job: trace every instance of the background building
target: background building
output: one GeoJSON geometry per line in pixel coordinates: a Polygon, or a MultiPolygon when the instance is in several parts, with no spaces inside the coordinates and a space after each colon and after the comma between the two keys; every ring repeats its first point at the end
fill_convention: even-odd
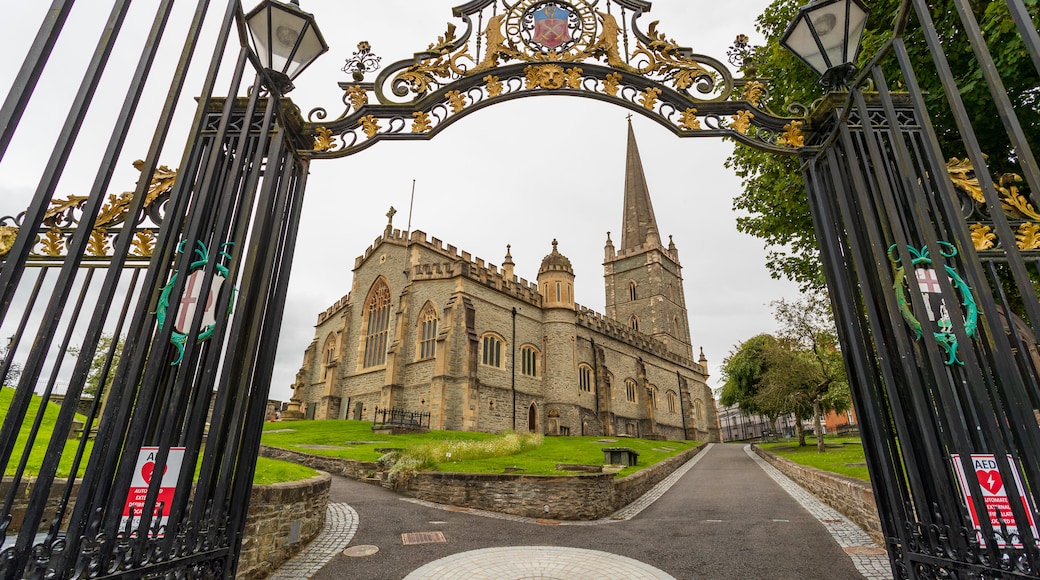
{"type": "Polygon", "coordinates": [[[619,248],[607,234],[604,269],[607,314],[596,313],[574,302],[575,273],[554,239],[550,253],[544,257],[534,284],[516,276],[509,245],[501,269],[420,231],[405,232],[392,228],[393,209],[383,234],[356,260],[351,292],[318,316],[315,338],[307,349],[293,389],[306,419],[369,419],[378,407],[429,413],[431,428],[498,432],[511,429],[557,435],[614,435],[719,441],[718,419],[712,394],[706,385],[707,363],[702,351],[694,361],[678,252],[672,240],[662,245],[632,128],[629,124],[623,226],[619,248]]]}

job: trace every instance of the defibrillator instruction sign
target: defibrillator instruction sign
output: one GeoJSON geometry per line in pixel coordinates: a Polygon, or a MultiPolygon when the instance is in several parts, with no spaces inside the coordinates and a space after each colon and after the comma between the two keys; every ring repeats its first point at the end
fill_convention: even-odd
{"type": "MultiPolygon", "coordinates": [[[[156,474],[156,457],[159,451],[159,447],[142,447],[128,494],[120,524],[120,529],[126,529],[127,522],[131,521],[131,529],[135,531],[140,524],[144,511],[149,487],[155,476],[161,477],[160,486],[152,517],[158,518],[161,531],[166,528],[176,490],[177,482],[185,451],[185,447],[174,447],[169,449],[166,465],[161,474],[156,474]]],[[[154,519],[148,527],[155,525],[154,519]]],[[[160,530],[159,538],[163,535],[160,530]]]]}
{"type": "MultiPolygon", "coordinates": [[[[1015,519],[1005,482],[1002,477],[993,454],[972,454],[970,457],[974,475],[981,490],[983,502],[986,507],[992,528],[997,531],[1001,530],[1002,522],[1009,535],[1018,536],[1019,526],[1015,519]]],[[[960,454],[952,454],[954,468],[958,477],[963,496],[969,511],[974,527],[979,530],[982,526],[980,518],[976,511],[967,477],[963,467],[960,454]]],[[[1027,524],[1036,538],[1037,532],[1032,510],[1015,461],[1009,453],[1007,457],[1014,478],[1017,491],[1022,500],[1024,510],[1027,516],[1027,524]]],[[[1005,545],[1004,539],[998,535],[997,542],[999,546],[1005,545]]],[[[1021,541],[1014,541],[1013,546],[1017,548],[1023,547],[1021,541]]],[[[980,536],[980,540],[984,545],[984,539],[980,536]]]]}

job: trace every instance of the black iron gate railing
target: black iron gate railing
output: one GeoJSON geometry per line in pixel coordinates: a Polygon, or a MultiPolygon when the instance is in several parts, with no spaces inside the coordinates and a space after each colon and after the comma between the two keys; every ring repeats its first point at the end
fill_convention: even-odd
{"type": "MultiPolygon", "coordinates": [[[[1,577],[226,577],[234,575],[259,443],[306,178],[306,163],[298,157],[300,117],[291,104],[267,93],[254,73],[255,55],[248,50],[240,1],[229,1],[219,24],[216,47],[201,86],[191,86],[189,74],[210,2],[199,0],[184,38],[174,39],[182,55],[176,70],[150,74],[174,5],[166,0],[153,7],[154,21],[93,183],[62,177],[131,3],[117,0],[28,210],[0,222],[0,328],[10,337],[0,369],[6,406],[0,431],[1,577]],[[108,195],[115,167],[133,157],[123,151],[131,122],[156,126],[135,192],[108,195]],[[177,171],[158,165],[182,102],[196,112],[177,171]],[[168,98],[154,119],[136,113],[147,83],[169,84],[168,98]],[[75,413],[84,389],[95,390],[94,403],[85,417],[75,413]],[[62,405],[50,403],[59,379],[68,384],[62,405]],[[247,97],[213,98],[218,77],[231,80],[222,93],[247,97]],[[58,187],[68,188],[72,180],[79,189],[74,197],[54,198],[58,187]],[[198,104],[181,94],[199,95],[198,104]]],[[[73,3],[56,0],[0,115],[0,157],[12,141],[24,108],[73,3]]]]}
{"type": "MultiPolygon", "coordinates": [[[[962,101],[925,2],[907,1],[896,34],[847,95],[834,95],[814,114],[812,131],[821,152],[804,157],[804,169],[833,303],[894,573],[899,578],[1037,578],[1040,574],[1040,548],[1035,521],[1040,500],[1040,369],[1037,352],[1040,306],[1037,295],[1040,214],[1036,213],[1040,181],[1031,147],[997,79],[987,77],[1024,180],[1015,195],[992,174],[972,129],[974,120],[962,101]],[[968,159],[947,159],[941,151],[918,79],[922,74],[937,75],[968,159]],[[913,70],[903,34],[912,27],[917,41],[926,42],[936,67],[927,71],[913,70]],[[893,95],[889,88],[899,86],[907,92],[893,95]]],[[[994,74],[986,47],[975,39],[978,29],[967,2],[957,1],[960,29],[943,32],[968,34],[985,75],[994,74]]],[[[1023,46],[1040,70],[1040,45],[1028,18],[1022,25],[1023,46]]],[[[1007,2],[1013,11],[1025,7],[1014,0],[1007,2]]]]}

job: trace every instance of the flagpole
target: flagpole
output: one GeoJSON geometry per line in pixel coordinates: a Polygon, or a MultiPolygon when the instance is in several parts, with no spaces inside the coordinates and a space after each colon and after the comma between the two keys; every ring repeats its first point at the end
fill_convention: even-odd
{"type": "Polygon", "coordinates": [[[407,230],[409,232],[411,232],[412,211],[414,206],[414,199],[416,183],[415,178],[413,180],[409,212],[407,230]]]}

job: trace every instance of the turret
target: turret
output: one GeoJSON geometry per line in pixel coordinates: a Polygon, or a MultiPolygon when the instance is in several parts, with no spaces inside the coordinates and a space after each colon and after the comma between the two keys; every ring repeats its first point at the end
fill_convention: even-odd
{"type": "Polygon", "coordinates": [[[574,297],[574,282],[575,276],[569,259],[558,252],[558,241],[554,239],[552,243],[553,247],[552,252],[543,258],[538,274],[537,280],[543,299],[543,308],[567,308],[573,310],[575,306],[574,297]]]}

